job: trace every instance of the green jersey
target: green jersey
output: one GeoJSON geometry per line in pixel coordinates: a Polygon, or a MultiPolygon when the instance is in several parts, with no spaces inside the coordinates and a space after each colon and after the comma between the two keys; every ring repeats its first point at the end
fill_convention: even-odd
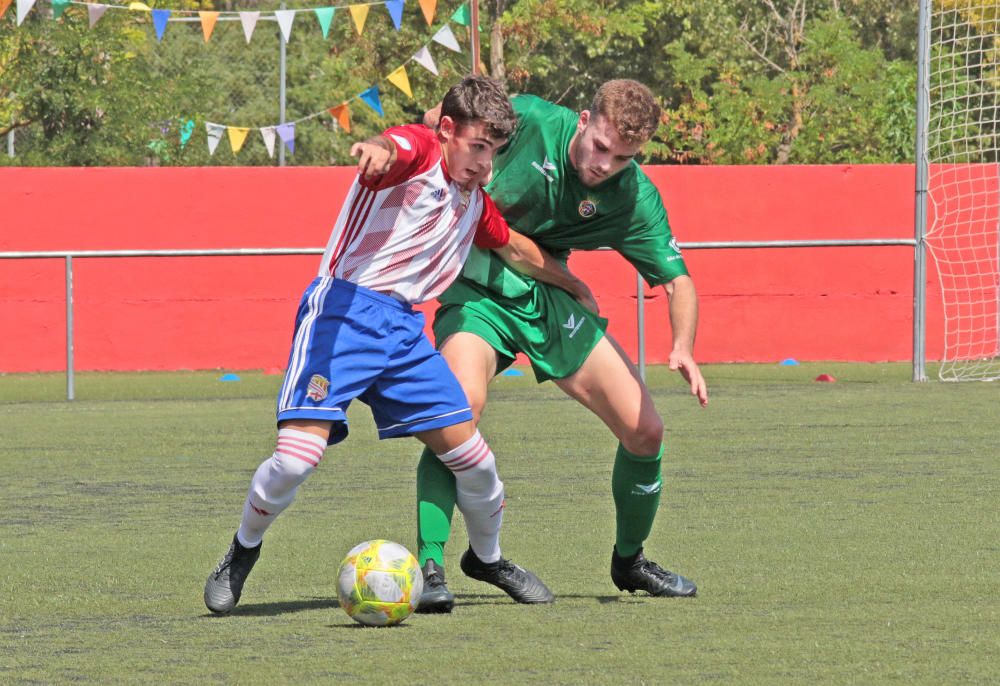
{"type": "MultiPolygon", "coordinates": [[[[507,221],[516,230],[531,237],[552,254],[565,260],[571,249],[586,250],[607,247],[614,249],[630,262],[651,286],[665,283],[688,272],[671,233],[662,200],[655,186],[634,161],[621,172],[597,186],[590,188],[582,184],[569,158],[569,144],[576,131],[578,115],[571,110],[527,94],[512,98],[518,124],[509,142],[495,156],[493,178],[486,188],[507,221]]],[[[532,280],[517,273],[490,251],[473,250],[462,276],[498,294],[516,298],[531,289],[532,280]]]]}

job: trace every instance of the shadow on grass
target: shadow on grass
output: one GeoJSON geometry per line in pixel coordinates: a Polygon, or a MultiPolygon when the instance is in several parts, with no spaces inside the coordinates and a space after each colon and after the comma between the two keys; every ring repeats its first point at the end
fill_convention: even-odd
{"type": "MultiPolygon", "coordinates": [[[[456,607],[465,606],[518,604],[510,598],[505,596],[481,594],[463,594],[456,599],[456,607]]],[[[573,599],[596,600],[599,604],[604,604],[626,600],[632,596],[624,595],[602,595],[580,594],[558,594],[554,603],[548,605],[557,604],[562,599],[573,599]]],[[[540,604],[544,606],[548,604],[540,604]]]]}
{"type": "Polygon", "coordinates": [[[338,599],[326,598],[313,598],[307,600],[239,605],[230,615],[218,615],[209,613],[201,616],[210,618],[232,616],[273,616],[304,611],[334,608],[341,608],[338,599]]]}

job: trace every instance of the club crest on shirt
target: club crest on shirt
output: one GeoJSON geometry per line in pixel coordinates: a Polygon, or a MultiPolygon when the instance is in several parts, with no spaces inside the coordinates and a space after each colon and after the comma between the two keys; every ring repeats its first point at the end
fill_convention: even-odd
{"type": "Polygon", "coordinates": [[[307,391],[307,397],[315,402],[319,402],[326,398],[328,394],[329,384],[329,380],[318,374],[314,374],[309,381],[307,391]]]}
{"type": "Polygon", "coordinates": [[[596,203],[589,199],[585,199],[578,205],[578,211],[581,217],[586,218],[593,217],[597,211],[596,203]]]}

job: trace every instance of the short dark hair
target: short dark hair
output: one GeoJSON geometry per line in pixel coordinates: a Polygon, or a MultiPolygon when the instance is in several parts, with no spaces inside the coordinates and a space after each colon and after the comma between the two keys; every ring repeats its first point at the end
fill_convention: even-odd
{"type": "Polygon", "coordinates": [[[658,127],[661,111],[650,89],[638,81],[627,79],[618,79],[605,82],[598,90],[591,106],[592,115],[602,115],[609,120],[622,140],[629,144],[639,143],[643,144],[653,137],[658,127]]]}
{"type": "Polygon", "coordinates": [[[516,126],[516,117],[505,89],[499,82],[481,75],[472,75],[464,78],[447,92],[442,101],[440,117],[448,116],[460,126],[477,122],[485,123],[488,136],[497,139],[508,139],[516,126]]]}

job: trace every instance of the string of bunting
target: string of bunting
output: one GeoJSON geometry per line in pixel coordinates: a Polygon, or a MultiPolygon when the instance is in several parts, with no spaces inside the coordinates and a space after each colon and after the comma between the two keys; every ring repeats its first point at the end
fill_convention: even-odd
{"type": "MultiPolygon", "coordinates": [[[[276,140],[280,140],[294,155],[296,125],[329,113],[337,125],[347,133],[351,132],[350,103],[359,100],[383,117],[380,87],[376,83],[364,91],[338,104],[288,122],[260,127],[237,126],[213,122],[205,122],[209,154],[213,156],[223,137],[227,136],[233,153],[237,155],[243,147],[252,128],[258,128],[269,155],[274,156],[276,140]]],[[[257,11],[224,12],[188,10],[155,10],[140,2],[133,2],[128,5],[80,2],[76,0],[51,0],[54,19],[58,19],[70,5],[86,6],[91,29],[108,9],[124,9],[130,11],[150,12],[158,40],[162,41],[171,14],[196,14],[200,17],[205,43],[209,41],[218,18],[225,15],[238,15],[248,44],[262,13],[257,11]]],[[[415,62],[435,75],[440,74],[427,43],[401,65],[386,75],[385,79],[408,97],[413,98],[406,66],[406,62],[415,62]]],[[[309,9],[275,10],[273,14],[287,43],[290,38],[296,12],[314,12],[326,39],[337,6],[309,9]]],[[[400,28],[405,0],[385,0],[381,2],[347,5],[358,35],[362,34],[371,5],[385,5],[396,30],[400,28]]],[[[445,23],[433,36],[431,41],[459,54],[462,50],[449,24],[445,23]]],[[[467,28],[472,22],[468,4],[462,4],[448,20],[467,28]]],[[[185,147],[195,131],[194,119],[185,119],[180,127],[180,146],[185,147]]],[[[418,0],[427,24],[432,26],[438,0],[418,0]]],[[[17,0],[17,25],[22,23],[37,0],[17,0]]],[[[14,0],[0,0],[0,14],[1,18],[14,0]]]]}
{"type": "MultiPolygon", "coordinates": [[[[293,24],[296,14],[302,12],[314,12],[325,39],[337,9],[347,9],[351,16],[358,35],[362,33],[372,5],[385,5],[396,30],[400,30],[405,0],[385,0],[312,8],[275,10],[271,12],[249,11],[216,11],[169,9],[155,9],[138,0],[125,4],[86,2],[82,0],[50,0],[53,12],[53,19],[59,19],[68,7],[75,5],[87,8],[89,24],[92,29],[109,9],[150,13],[158,41],[162,40],[168,23],[173,15],[197,15],[201,23],[205,41],[208,42],[220,17],[239,17],[248,44],[261,16],[271,16],[278,23],[286,42],[290,39],[293,24]]],[[[38,0],[16,0],[17,26],[21,25],[38,0]]],[[[436,11],[437,0],[418,0],[427,25],[432,25],[436,11]]],[[[1,19],[14,0],[0,0],[0,17],[1,19]]],[[[468,7],[464,5],[458,11],[468,14],[468,7]]]]}

